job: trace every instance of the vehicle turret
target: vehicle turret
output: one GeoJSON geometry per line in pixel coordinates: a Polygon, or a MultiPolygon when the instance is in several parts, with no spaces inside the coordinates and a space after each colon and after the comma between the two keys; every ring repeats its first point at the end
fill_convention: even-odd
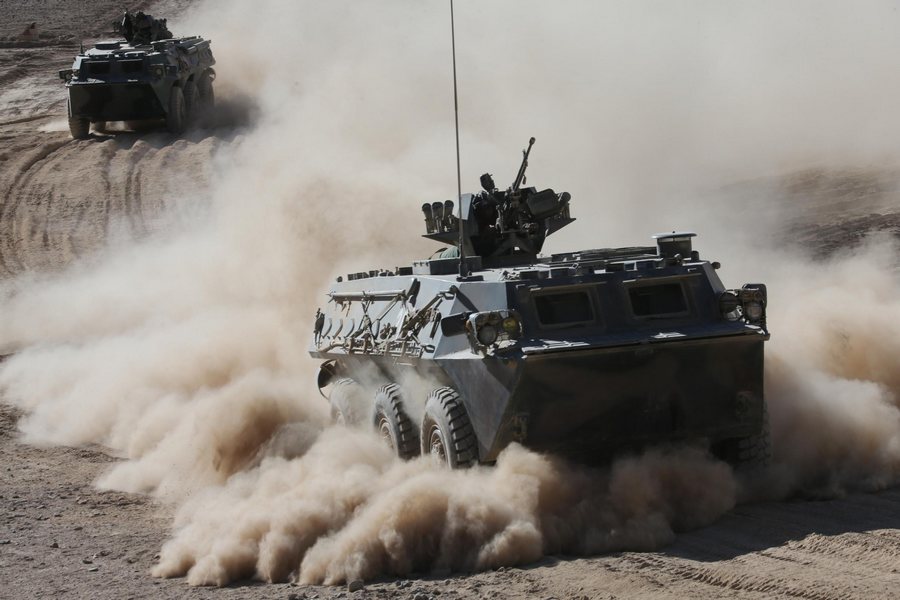
{"type": "MultiPolygon", "coordinates": [[[[427,203],[422,205],[426,226],[425,237],[458,248],[461,239],[466,257],[480,257],[480,265],[485,268],[526,264],[535,260],[542,249],[546,237],[574,221],[569,212],[570,193],[566,192],[557,193],[551,189],[538,190],[533,187],[521,187],[526,181],[525,174],[531,149],[535,142],[533,136],[523,153],[523,157],[515,182],[504,191],[497,189],[491,174],[485,173],[480,177],[482,191],[475,194],[463,194],[460,200],[463,232],[460,237],[460,220],[455,212],[454,201],[427,203]]],[[[453,254],[458,256],[458,249],[453,254]]]]}

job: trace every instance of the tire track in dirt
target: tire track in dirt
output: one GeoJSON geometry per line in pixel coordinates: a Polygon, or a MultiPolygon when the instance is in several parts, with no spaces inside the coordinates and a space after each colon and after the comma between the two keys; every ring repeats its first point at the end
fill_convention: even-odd
{"type": "Polygon", "coordinates": [[[618,557],[598,560],[602,565],[619,576],[639,577],[647,581],[647,587],[683,590],[685,596],[767,598],[776,596],[820,600],[843,598],[900,597],[900,490],[891,490],[876,494],[861,494],[830,501],[798,501],[739,507],[719,522],[701,530],[682,534],[670,548],[658,553],[626,553],[618,557]],[[689,593],[685,591],[696,585],[702,586],[689,593]]]}
{"type": "Polygon", "coordinates": [[[107,135],[94,135],[85,141],[73,141],[63,132],[42,133],[31,128],[29,132],[14,137],[0,164],[0,275],[15,275],[27,270],[55,270],[104,246],[113,237],[144,238],[160,227],[159,222],[167,208],[183,202],[203,202],[206,183],[212,176],[212,157],[215,149],[234,142],[233,138],[221,137],[214,132],[199,132],[187,139],[173,139],[167,134],[155,131],[147,133],[113,132],[107,135]]]}
{"type": "Polygon", "coordinates": [[[21,238],[18,233],[18,227],[21,217],[17,213],[19,206],[27,195],[26,189],[33,179],[41,164],[48,160],[53,154],[66,145],[67,141],[54,141],[41,144],[33,153],[26,156],[22,162],[15,167],[15,173],[3,194],[3,200],[0,204],[0,223],[4,229],[5,244],[0,244],[0,263],[7,274],[15,274],[25,269],[25,263],[22,258],[20,250],[21,238]]]}
{"type": "Polygon", "coordinates": [[[138,235],[146,235],[148,231],[144,220],[142,200],[141,183],[143,172],[141,165],[142,160],[149,154],[152,148],[148,143],[138,141],[131,149],[127,156],[127,161],[129,168],[125,182],[123,197],[125,204],[125,212],[130,221],[132,231],[138,235]]]}

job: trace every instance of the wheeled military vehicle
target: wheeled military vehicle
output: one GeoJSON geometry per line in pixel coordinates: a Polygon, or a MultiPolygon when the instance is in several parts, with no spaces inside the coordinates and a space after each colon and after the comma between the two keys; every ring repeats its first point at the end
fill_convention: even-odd
{"type": "Polygon", "coordinates": [[[197,36],[174,38],[163,20],[155,19],[140,12],[134,15],[126,13],[118,29],[126,39],[99,42],[92,48],[76,56],[72,68],[60,71],[60,78],[66,82],[69,127],[73,139],[87,138],[91,124],[101,130],[108,121],[136,121],[161,118],[170,132],[181,134],[190,123],[209,114],[214,106],[214,61],[209,41],[197,36]]]}
{"type": "Polygon", "coordinates": [[[655,246],[590,249],[539,257],[545,238],[570,223],[570,194],[522,186],[532,138],[513,186],[499,191],[488,173],[481,177],[481,193],[461,195],[460,220],[451,201],[423,205],[427,238],[452,246],[430,259],[391,269],[378,269],[337,278],[329,290],[327,304],[317,312],[310,355],[323,360],[317,382],[337,421],[375,427],[402,458],[428,453],[454,467],[491,462],[511,442],[589,462],[604,461],[611,455],[662,442],[706,440],[715,453],[735,464],[758,466],[769,460],[769,440],[763,388],[764,342],[770,338],[766,325],[767,286],[755,283],[728,290],[717,275],[718,263],[701,259],[690,232],[655,235],[655,246]]]}

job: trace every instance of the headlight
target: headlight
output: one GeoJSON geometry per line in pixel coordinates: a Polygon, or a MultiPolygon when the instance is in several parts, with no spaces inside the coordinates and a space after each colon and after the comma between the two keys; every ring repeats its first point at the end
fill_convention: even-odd
{"type": "Polygon", "coordinates": [[[719,296],[719,305],[723,315],[730,320],[741,318],[748,323],[759,326],[765,331],[766,325],[767,289],[764,284],[745,284],[740,290],[727,290],[719,296]]]}
{"type": "Polygon", "coordinates": [[[473,344],[473,349],[486,349],[499,344],[502,347],[508,347],[517,339],[521,337],[522,329],[521,321],[518,314],[514,311],[508,310],[488,311],[469,314],[465,329],[469,332],[470,340],[473,344]]]}
{"type": "Polygon", "coordinates": [[[520,324],[517,318],[511,315],[505,318],[502,323],[503,330],[508,334],[518,336],[520,329],[520,324]]]}
{"type": "Polygon", "coordinates": [[[498,332],[496,327],[490,323],[484,323],[478,330],[476,335],[479,343],[485,346],[489,346],[494,344],[498,337],[498,332]]]}
{"type": "Polygon", "coordinates": [[[759,322],[762,318],[764,313],[762,304],[756,300],[745,303],[743,308],[744,314],[748,321],[754,323],[759,322]]]}

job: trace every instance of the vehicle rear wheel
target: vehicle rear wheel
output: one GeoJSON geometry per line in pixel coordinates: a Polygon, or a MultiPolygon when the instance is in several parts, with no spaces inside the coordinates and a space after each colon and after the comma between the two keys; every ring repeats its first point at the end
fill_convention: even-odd
{"type": "Polygon", "coordinates": [[[168,112],[166,116],[166,124],[167,128],[171,133],[180,134],[184,132],[186,127],[186,107],[184,93],[180,87],[174,86],[170,92],[168,112]]]}
{"type": "Polygon", "coordinates": [[[356,426],[363,422],[366,413],[362,387],[355,380],[348,378],[340,378],[334,384],[329,399],[331,406],[331,413],[332,419],[336,424],[348,426],[356,426]]]}
{"type": "Polygon", "coordinates": [[[197,119],[200,112],[200,107],[199,94],[197,86],[193,81],[189,81],[184,84],[183,92],[185,104],[186,123],[190,124],[194,123],[197,119]]]}
{"type": "Polygon", "coordinates": [[[420,450],[418,433],[405,409],[399,386],[392,383],[381,387],[376,394],[374,422],[376,430],[401,459],[409,459],[418,455],[420,450]]]}
{"type": "Polygon", "coordinates": [[[442,387],[431,392],[426,402],[424,418],[421,431],[421,448],[423,454],[430,454],[437,463],[445,464],[453,468],[467,468],[477,462],[477,440],[468,415],[456,391],[448,387],[442,387]]]}

